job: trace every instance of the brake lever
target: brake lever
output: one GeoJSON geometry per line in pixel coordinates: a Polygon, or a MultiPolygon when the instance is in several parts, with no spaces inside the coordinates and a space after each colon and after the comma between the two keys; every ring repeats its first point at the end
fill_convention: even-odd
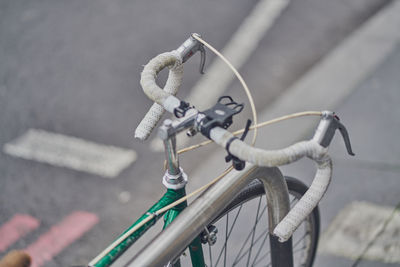
{"type": "Polygon", "coordinates": [[[176,50],[180,55],[184,64],[192,55],[193,55],[198,51],[200,51],[201,58],[200,61],[200,65],[199,70],[201,74],[204,74],[204,69],[206,57],[206,53],[205,50],[204,45],[193,37],[193,35],[196,35],[200,37],[200,34],[194,33],[176,50]]]}
{"type": "Polygon", "coordinates": [[[338,120],[335,122],[338,124],[338,128],[344,140],[345,144],[348,154],[355,156],[355,154],[353,153],[351,145],[349,136],[347,131],[343,124],[339,123],[339,117],[338,120]]]}
{"type": "Polygon", "coordinates": [[[348,133],[344,125],[340,121],[339,117],[333,112],[329,111],[323,111],[322,118],[315,132],[313,139],[319,143],[322,147],[328,147],[332,140],[336,130],[338,128],[344,140],[344,141],[348,154],[354,156],[355,154],[353,153],[348,133]]]}

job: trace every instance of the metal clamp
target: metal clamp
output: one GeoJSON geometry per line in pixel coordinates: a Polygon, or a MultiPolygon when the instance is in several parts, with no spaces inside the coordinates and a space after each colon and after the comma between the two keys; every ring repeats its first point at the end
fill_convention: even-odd
{"type": "Polygon", "coordinates": [[[196,109],[190,108],[183,113],[185,113],[184,117],[182,117],[178,119],[173,121],[169,119],[165,120],[162,126],[161,125],[158,131],[158,135],[163,141],[176,134],[180,132],[189,128],[193,127],[197,118],[198,112],[196,109]]]}
{"type": "Polygon", "coordinates": [[[209,134],[212,128],[217,127],[221,127],[226,129],[233,123],[232,117],[242,111],[244,107],[244,104],[238,104],[237,102],[233,101],[232,97],[228,96],[223,96],[218,99],[218,101],[215,106],[201,113],[204,115],[198,125],[202,134],[209,138],[210,138],[209,134]],[[223,100],[229,100],[227,102],[223,100]]]}
{"type": "Polygon", "coordinates": [[[164,174],[162,182],[166,188],[167,187],[169,189],[173,189],[175,190],[183,188],[187,183],[188,179],[186,174],[184,173],[182,168],[178,168],[180,169],[180,172],[176,175],[174,175],[170,174],[168,170],[164,174]]]}
{"type": "Polygon", "coordinates": [[[225,149],[227,150],[228,154],[225,158],[225,161],[228,162],[232,160],[232,165],[235,169],[239,171],[244,169],[245,165],[245,161],[240,159],[237,157],[231,154],[229,150],[230,145],[234,140],[238,139],[242,141],[244,141],[245,137],[246,137],[251,125],[251,120],[249,119],[246,124],[245,129],[240,138],[240,139],[237,137],[233,137],[227,141],[227,143],[225,149]]]}

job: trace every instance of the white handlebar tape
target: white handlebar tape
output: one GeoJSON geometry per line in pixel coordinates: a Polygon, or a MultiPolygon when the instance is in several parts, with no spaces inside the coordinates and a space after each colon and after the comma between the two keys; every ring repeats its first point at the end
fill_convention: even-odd
{"type": "MultiPolygon", "coordinates": [[[[241,159],[259,166],[273,167],[288,164],[297,160],[305,156],[317,160],[326,154],[327,148],[320,146],[317,142],[312,140],[299,142],[286,148],[277,150],[266,150],[253,147],[236,138],[231,143],[229,147],[229,152],[241,159]]],[[[223,147],[226,147],[227,143],[234,135],[222,128],[217,127],[210,130],[210,138],[223,147]]]]}
{"type": "Polygon", "coordinates": [[[135,138],[137,138],[143,141],[147,139],[154,128],[161,118],[165,111],[163,107],[156,103],[154,103],[144,117],[137,127],[135,131],[135,138]]]}
{"type": "MultiPolygon", "coordinates": [[[[283,149],[277,150],[264,150],[252,147],[237,139],[234,139],[229,146],[229,152],[241,159],[252,163],[261,166],[273,167],[291,163],[305,156],[310,158],[317,162],[318,166],[315,177],[310,187],[304,195],[293,208],[275,228],[273,234],[278,237],[280,242],[286,242],[302,222],[312,211],[316,207],[328,188],[331,179],[332,171],[332,163],[330,158],[327,154],[328,149],[323,147],[313,140],[300,142],[283,149]]],[[[210,135],[211,139],[224,148],[227,143],[234,136],[229,132],[219,127],[211,130],[210,135]]]]}
{"type": "Polygon", "coordinates": [[[318,169],[316,173],[315,177],[310,187],[296,205],[290,211],[278,225],[274,228],[273,234],[278,237],[280,242],[285,242],[291,237],[293,233],[298,227],[314,209],[322,198],[326,191],[329,185],[331,179],[332,173],[332,164],[331,159],[326,155],[324,161],[318,163],[318,169]]]}
{"type": "Polygon", "coordinates": [[[183,72],[183,66],[179,54],[174,51],[171,52],[163,53],[154,58],[145,66],[141,76],[141,80],[140,82],[144,91],[149,98],[155,102],[137,127],[135,133],[135,138],[142,140],[146,140],[162,116],[165,111],[163,105],[167,104],[172,101],[165,101],[172,95],[176,95],[182,82],[183,72]],[[163,90],[157,85],[155,80],[159,72],[166,67],[170,67],[169,72],[168,79],[163,90]]]}

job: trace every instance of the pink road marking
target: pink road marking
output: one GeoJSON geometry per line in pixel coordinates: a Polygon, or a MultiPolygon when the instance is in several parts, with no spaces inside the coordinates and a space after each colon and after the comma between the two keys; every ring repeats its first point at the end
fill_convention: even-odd
{"type": "Polygon", "coordinates": [[[23,214],[15,214],[10,220],[1,226],[0,231],[0,252],[4,251],[15,242],[22,237],[39,227],[40,223],[37,219],[31,216],[23,214]]]}
{"type": "Polygon", "coordinates": [[[36,242],[32,244],[25,250],[32,258],[32,263],[31,267],[39,267],[49,261],[60,252],[82,236],[85,233],[98,223],[99,220],[96,214],[82,211],[76,211],[64,218],[61,222],[54,226],[46,233],[40,236],[36,242]]]}

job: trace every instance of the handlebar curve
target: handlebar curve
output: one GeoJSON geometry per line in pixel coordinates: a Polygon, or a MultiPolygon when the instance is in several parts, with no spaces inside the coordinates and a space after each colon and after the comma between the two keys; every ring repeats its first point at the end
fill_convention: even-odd
{"type": "Polygon", "coordinates": [[[332,162],[329,156],[325,155],[322,159],[317,161],[317,171],[310,187],[302,197],[283,219],[274,229],[273,234],[278,237],[280,242],[283,242],[288,240],[301,223],[313,210],[318,204],[326,192],[331,180],[332,174],[332,162]]]}
{"type": "MultiPolygon", "coordinates": [[[[317,171],[310,187],[300,200],[274,229],[273,234],[278,237],[280,242],[287,241],[302,222],[312,211],[318,204],[324,195],[330,183],[332,172],[332,163],[330,158],[327,154],[328,149],[320,145],[317,141],[313,140],[299,142],[283,149],[275,150],[265,150],[252,147],[237,138],[230,143],[229,152],[241,159],[260,166],[273,167],[288,164],[297,160],[305,156],[313,160],[317,163],[317,171]]],[[[213,128],[210,133],[211,139],[224,148],[228,141],[235,136],[223,128],[213,128]]]]}
{"type": "Polygon", "coordinates": [[[161,118],[165,111],[163,104],[168,97],[176,95],[182,82],[183,74],[183,66],[181,56],[175,51],[167,52],[159,55],[153,59],[145,66],[141,75],[141,85],[146,95],[155,102],[135,130],[135,138],[142,140],[146,140],[154,128],[161,118]],[[168,78],[163,90],[157,85],[155,80],[159,72],[166,67],[170,67],[168,78]]]}

